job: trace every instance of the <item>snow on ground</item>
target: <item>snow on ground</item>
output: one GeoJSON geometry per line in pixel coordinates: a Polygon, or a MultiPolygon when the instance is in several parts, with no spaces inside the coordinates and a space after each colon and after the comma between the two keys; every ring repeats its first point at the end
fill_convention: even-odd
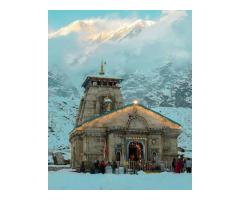
{"type": "Polygon", "coordinates": [[[155,173],[151,174],[139,173],[139,175],[121,174],[100,174],[78,173],[74,172],[70,169],[65,169],[57,171],[48,171],[48,188],[51,190],[93,190],[97,189],[112,190],[139,190],[137,189],[146,190],[181,190],[192,190],[192,175],[185,173],[178,174],[170,172],[155,173]]]}

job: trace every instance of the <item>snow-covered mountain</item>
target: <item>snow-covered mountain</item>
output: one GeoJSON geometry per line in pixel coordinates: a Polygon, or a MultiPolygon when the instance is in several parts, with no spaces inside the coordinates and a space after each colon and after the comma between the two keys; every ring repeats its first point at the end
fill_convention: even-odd
{"type": "Polygon", "coordinates": [[[121,40],[125,38],[131,38],[137,35],[138,34],[147,27],[154,25],[155,23],[154,21],[144,20],[137,20],[129,24],[123,24],[122,27],[119,28],[115,30],[112,30],[108,32],[102,32],[92,36],[89,39],[93,41],[103,42],[104,41],[115,40],[113,41],[121,40]]]}
{"type": "Polygon", "coordinates": [[[132,37],[136,35],[141,32],[141,31],[147,27],[154,25],[156,23],[155,21],[145,20],[140,19],[134,20],[124,21],[119,25],[118,26],[114,25],[110,27],[106,27],[105,25],[106,21],[102,19],[97,19],[93,20],[79,20],[75,21],[68,25],[57,30],[53,32],[49,33],[49,39],[58,38],[56,37],[66,36],[72,33],[78,33],[82,35],[80,36],[85,36],[84,38],[87,40],[91,41],[100,42],[112,40],[114,41],[123,39],[126,37],[132,37]]]}
{"type": "Polygon", "coordinates": [[[145,72],[139,72],[139,71],[132,73],[122,75],[122,78],[126,81],[123,81],[122,86],[122,92],[126,103],[132,103],[133,99],[137,99],[143,104],[149,107],[186,107],[191,108],[192,102],[192,81],[191,70],[184,73],[182,73],[178,70],[172,70],[170,66],[172,63],[167,63],[166,65],[159,67],[155,68],[151,71],[147,73],[145,72]]]}
{"type": "Polygon", "coordinates": [[[180,108],[170,107],[158,107],[154,108],[151,108],[157,112],[161,113],[162,115],[166,116],[175,121],[176,121],[182,125],[182,129],[183,131],[178,138],[178,146],[184,149],[185,151],[185,153],[184,154],[189,157],[192,157],[192,109],[190,108],[186,108],[178,107],[180,108]]]}
{"type": "Polygon", "coordinates": [[[69,77],[60,70],[54,69],[48,72],[48,142],[49,150],[64,149],[68,149],[68,134],[75,124],[75,120],[76,112],[78,108],[79,100],[79,93],[78,89],[73,86],[70,81],[69,77]]]}

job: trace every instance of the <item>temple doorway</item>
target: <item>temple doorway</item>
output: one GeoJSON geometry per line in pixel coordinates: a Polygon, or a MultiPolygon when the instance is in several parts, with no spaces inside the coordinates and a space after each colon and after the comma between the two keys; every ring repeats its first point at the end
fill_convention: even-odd
{"type": "Polygon", "coordinates": [[[144,151],[143,144],[140,142],[132,141],[134,142],[130,142],[128,148],[128,153],[129,151],[128,158],[129,160],[136,161],[143,160],[144,158],[144,151]]]}

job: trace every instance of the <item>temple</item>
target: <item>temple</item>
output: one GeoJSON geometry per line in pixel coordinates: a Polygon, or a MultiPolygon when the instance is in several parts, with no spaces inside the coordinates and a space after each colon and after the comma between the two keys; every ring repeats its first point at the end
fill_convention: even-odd
{"type": "Polygon", "coordinates": [[[127,160],[140,161],[154,161],[152,162],[164,161],[171,164],[172,159],[177,157],[177,138],[181,132],[181,125],[174,121],[140,104],[136,101],[132,104],[128,105],[124,105],[120,85],[123,80],[122,78],[107,77],[104,71],[102,62],[99,75],[93,76],[87,76],[82,85],[85,90],[83,97],[81,99],[75,127],[71,132],[69,138],[71,146],[71,168],[78,168],[83,160],[86,163],[91,163],[97,160],[114,161],[118,161],[122,166],[127,160]]]}

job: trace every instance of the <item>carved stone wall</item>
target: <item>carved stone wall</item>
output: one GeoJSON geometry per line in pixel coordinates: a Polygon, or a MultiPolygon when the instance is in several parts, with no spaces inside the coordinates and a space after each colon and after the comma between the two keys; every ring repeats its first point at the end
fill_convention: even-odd
{"type": "Polygon", "coordinates": [[[104,97],[109,97],[113,102],[113,109],[116,109],[122,106],[123,106],[123,100],[120,88],[116,87],[92,86],[85,91],[85,93],[84,97],[80,104],[79,111],[79,113],[78,124],[92,116],[97,114],[101,114],[103,110],[102,106],[104,97]]]}
{"type": "Polygon", "coordinates": [[[73,169],[79,167],[82,161],[89,162],[93,162],[96,160],[100,161],[104,159],[104,146],[106,141],[108,152],[108,158],[107,160],[111,162],[116,160],[117,153],[120,153],[120,164],[123,165],[125,160],[128,160],[128,146],[129,142],[134,141],[141,142],[144,147],[144,160],[153,161],[153,153],[157,154],[157,159],[167,161],[171,163],[172,159],[177,156],[177,138],[167,138],[159,134],[154,133],[154,134],[149,133],[147,134],[134,134],[128,133],[124,134],[120,133],[113,133],[108,135],[107,140],[104,134],[98,134],[98,136],[90,135],[85,134],[82,138],[77,136],[72,139],[71,144],[71,165],[73,169]]]}

